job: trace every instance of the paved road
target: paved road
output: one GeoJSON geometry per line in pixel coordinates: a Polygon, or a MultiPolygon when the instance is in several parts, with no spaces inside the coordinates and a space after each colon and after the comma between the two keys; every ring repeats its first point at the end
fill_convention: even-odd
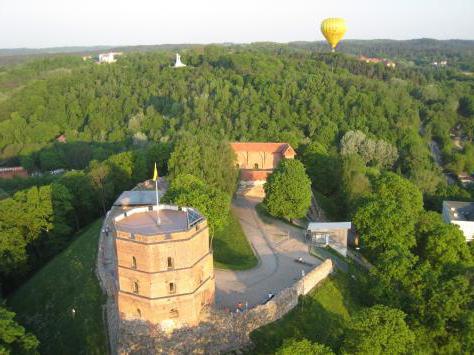
{"type": "Polygon", "coordinates": [[[270,225],[262,221],[256,212],[254,207],[262,200],[255,198],[238,196],[233,200],[232,208],[240,220],[243,230],[257,255],[260,263],[253,269],[246,271],[215,270],[216,280],[216,305],[220,308],[234,309],[239,302],[243,303],[248,302],[250,308],[263,302],[269,293],[275,293],[291,285],[301,277],[302,271],[307,272],[322,262],[308,253],[308,247],[304,242],[304,231],[300,229],[274,219],[270,225]],[[301,257],[306,261],[312,264],[312,266],[306,266],[294,261],[297,257],[301,257]]]}

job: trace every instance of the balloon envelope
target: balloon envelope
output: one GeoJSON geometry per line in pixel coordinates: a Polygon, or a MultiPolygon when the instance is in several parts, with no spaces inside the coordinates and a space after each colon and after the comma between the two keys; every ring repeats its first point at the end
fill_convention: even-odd
{"type": "Polygon", "coordinates": [[[337,46],[338,42],[342,39],[344,35],[347,30],[347,26],[345,20],[341,18],[329,18],[322,21],[321,26],[321,31],[324,36],[333,49],[337,46]]]}

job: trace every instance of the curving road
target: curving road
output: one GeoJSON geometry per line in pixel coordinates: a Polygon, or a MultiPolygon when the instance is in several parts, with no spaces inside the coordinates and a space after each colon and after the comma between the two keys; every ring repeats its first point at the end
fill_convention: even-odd
{"type": "Polygon", "coordinates": [[[272,219],[271,224],[265,223],[255,211],[255,206],[262,200],[255,198],[238,196],[233,200],[232,209],[238,217],[244,232],[252,246],[259,260],[258,265],[253,269],[245,271],[216,270],[216,306],[222,308],[235,309],[238,303],[247,304],[251,307],[261,303],[267,298],[269,293],[275,294],[281,290],[292,285],[302,274],[302,270],[306,273],[322,262],[308,253],[308,247],[304,242],[304,231],[300,229],[277,220],[272,219]],[[311,263],[311,266],[297,263],[293,260],[301,256],[306,262],[311,263]]]}

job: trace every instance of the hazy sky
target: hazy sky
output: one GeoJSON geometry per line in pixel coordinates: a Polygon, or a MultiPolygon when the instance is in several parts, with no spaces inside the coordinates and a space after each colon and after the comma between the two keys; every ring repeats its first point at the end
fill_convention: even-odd
{"type": "Polygon", "coordinates": [[[474,40],[474,0],[251,0],[93,0],[0,0],[0,48],[93,45],[104,45],[232,42],[318,40],[324,39],[319,30],[319,22],[326,17],[345,17],[349,28],[345,38],[369,39],[378,38],[406,39],[425,37],[441,39],[457,38],[474,40]]]}

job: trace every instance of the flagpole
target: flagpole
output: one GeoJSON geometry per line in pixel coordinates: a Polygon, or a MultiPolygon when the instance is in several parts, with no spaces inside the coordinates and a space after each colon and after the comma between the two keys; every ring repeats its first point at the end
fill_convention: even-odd
{"type": "Polygon", "coordinates": [[[157,203],[156,202],[157,212],[157,222],[158,226],[160,224],[159,211],[159,201],[158,184],[158,179],[156,179],[155,182],[156,195],[156,199],[157,203]]]}
{"type": "Polygon", "coordinates": [[[159,210],[159,201],[158,182],[158,173],[157,169],[156,162],[155,163],[154,170],[153,179],[155,182],[156,201],[157,220],[157,225],[161,224],[160,223],[159,210]]]}

